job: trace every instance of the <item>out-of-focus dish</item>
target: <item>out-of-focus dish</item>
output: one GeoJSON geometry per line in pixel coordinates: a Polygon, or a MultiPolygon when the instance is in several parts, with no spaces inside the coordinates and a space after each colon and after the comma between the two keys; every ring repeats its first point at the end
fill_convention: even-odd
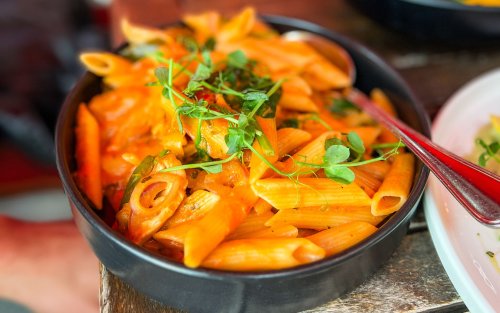
{"type": "MultiPolygon", "coordinates": [[[[232,272],[199,268],[193,269],[167,259],[134,244],[111,228],[110,217],[105,214],[105,210],[95,211],[89,201],[78,188],[73,175],[76,168],[75,155],[75,136],[74,129],[78,107],[83,102],[87,103],[91,98],[102,91],[102,81],[88,72],[78,83],[64,104],[58,122],[56,139],[58,169],[71,204],[76,223],[104,265],[113,273],[147,295],[166,304],[193,312],[294,312],[315,306],[342,295],[365,279],[392,254],[406,232],[409,221],[414,212],[429,172],[420,162],[416,162],[414,183],[406,203],[396,212],[384,221],[378,231],[361,243],[344,251],[333,257],[293,268],[268,272],[232,272]]],[[[424,110],[398,75],[375,55],[362,46],[311,23],[280,17],[266,17],[265,21],[280,33],[292,30],[306,30],[322,36],[337,43],[346,49],[352,57],[360,75],[356,80],[356,88],[368,92],[377,86],[393,99],[399,116],[412,127],[428,135],[428,120],[424,110]]]]}
{"type": "Polygon", "coordinates": [[[491,7],[500,6],[500,1],[498,0],[455,0],[458,2],[465,5],[482,6],[489,6],[491,7]]]}
{"type": "MultiPolygon", "coordinates": [[[[498,312],[500,308],[498,297],[500,290],[500,231],[482,225],[466,212],[447,190],[435,177],[430,176],[424,204],[426,217],[433,242],[440,258],[450,278],[460,295],[471,312],[498,312]]],[[[474,149],[476,136],[479,129],[490,122],[490,115],[500,115],[500,91],[497,87],[500,83],[500,69],[485,74],[469,83],[456,93],[446,104],[437,117],[433,126],[433,139],[436,143],[457,154],[465,157],[469,156],[474,149]]]]}
{"type": "Polygon", "coordinates": [[[458,1],[448,0],[380,0],[376,1],[368,0],[353,0],[349,2],[367,16],[388,27],[411,35],[418,39],[427,40],[435,40],[459,45],[480,44],[496,44],[500,36],[500,7],[492,6],[466,5],[458,1]]]}
{"type": "Polygon", "coordinates": [[[489,122],[479,128],[474,138],[474,146],[472,152],[467,157],[469,161],[473,162],[498,175],[500,175],[500,115],[490,115],[489,122]]]}

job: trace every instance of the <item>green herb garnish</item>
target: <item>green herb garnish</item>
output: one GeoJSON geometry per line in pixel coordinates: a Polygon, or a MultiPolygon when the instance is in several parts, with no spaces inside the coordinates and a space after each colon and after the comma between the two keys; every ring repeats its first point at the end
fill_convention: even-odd
{"type": "Polygon", "coordinates": [[[150,175],[157,163],[156,157],[150,155],[145,157],[142,161],[135,169],[130,177],[124,192],[124,194],[120,204],[120,207],[129,202],[132,192],[135,187],[141,180],[150,175]]]}
{"type": "Polygon", "coordinates": [[[497,154],[500,149],[500,144],[498,141],[494,141],[489,144],[487,144],[484,140],[480,139],[477,139],[476,142],[484,151],[480,155],[478,159],[478,163],[480,166],[485,167],[487,162],[491,159],[494,159],[495,161],[500,163],[500,158],[497,154]]]}
{"type": "Polygon", "coordinates": [[[344,98],[335,98],[332,100],[332,104],[328,108],[331,113],[340,117],[345,117],[349,111],[351,111],[360,112],[361,110],[352,102],[344,98]]]}

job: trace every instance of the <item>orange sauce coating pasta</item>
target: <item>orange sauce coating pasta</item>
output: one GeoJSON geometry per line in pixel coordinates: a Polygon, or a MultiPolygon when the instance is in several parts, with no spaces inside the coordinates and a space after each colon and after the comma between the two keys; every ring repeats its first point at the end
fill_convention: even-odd
{"type": "MultiPolygon", "coordinates": [[[[102,78],[103,92],[80,107],[76,126],[77,182],[97,210],[104,201],[116,216],[114,228],[135,243],[174,259],[189,267],[205,267],[231,271],[276,270],[311,263],[340,252],[371,236],[385,217],[400,207],[409,192],[413,178],[412,164],[408,156],[389,158],[401,150],[395,137],[342,97],[353,83],[347,73],[306,43],[285,39],[257,18],[254,8],[247,8],[227,20],[215,12],[187,15],[184,20],[187,27],[162,29],[138,26],[123,20],[122,27],[129,44],[120,54],[89,52],[80,56],[89,71],[102,78]],[[384,199],[404,199],[389,210],[379,210],[381,200],[372,202],[383,194],[384,199]],[[395,190],[394,178],[400,179],[404,175],[405,187],[395,190]],[[385,143],[383,150],[375,148],[379,143],[385,143]]],[[[379,89],[372,92],[373,99],[391,113],[395,112],[388,97],[379,89]]]]}

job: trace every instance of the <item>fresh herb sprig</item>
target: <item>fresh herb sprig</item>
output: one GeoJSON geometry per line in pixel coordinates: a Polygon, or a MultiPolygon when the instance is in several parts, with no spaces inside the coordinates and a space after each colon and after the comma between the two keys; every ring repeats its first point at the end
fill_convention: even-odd
{"type": "Polygon", "coordinates": [[[493,141],[489,144],[488,144],[483,140],[479,138],[476,140],[476,144],[480,146],[484,151],[480,154],[478,160],[478,164],[483,167],[485,167],[487,162],[491,159],[495,160],[496,162],[500,163],[500,158],[497,154],[500,150],[500,143],[497,141],[493,141]]]}
{"type": "Polygon", "coordinates": [[[304,162],[296,162],[297,164],[310,167],[324,170],[326,177],[343,184],[349,184],[353,182],[355,178],[355,174],[349,167],[359,166],[379,161],[385,160],[391,156],[397,154],[400,147],[399,145],[394,147],[389,151],[375,158],[363,160],[363,155],[366,150],[362,140],[356,132],[349,132],[346,136],[346,141],[336,138],[332,138],[325,141],[325,147],[326,151],[321,164],[317,164],[304,162]]]}
{"type": "MultiPolygon", "coordinates": [[[[257,139],[266,155],[272,155],[274,150],[256,120],[256,116],[260,114],[260,110],[280,88],[282,81],[274,82],[268,90],[261,90],[254,88],[247,88],[241,91],[236,90],[226,84],[224,76],[220,71],[216,76],[217,80],[215,85],[209,80],[214,73],[214,67],[209,54],[202,51],[203,61],[199,63],[195,73],[191,73],[172,60],[160,60],[164,63],[168,62],[168,67],[159,67],[154,71],[158,81],[152,85],[163,86],[163,95],[168,98],[175,110],[179,124],[179,130],[183,129],[180,116],[194,118],[199,120],[195,144],[196,148],[201,151],[201,122],[216,119],[224,119],[229,122],[228,133],[225,139],[228,149],[227,153],[229,157],[224,160],[199,163],[197,166],[201,168],[205,163],[209,165],[216,161],[218,165],[222,164],[237,156],[242,157],[242,151],[253,144],[254,140],[257,139]],[[204,88],[212,92],[239,98],[242,104],[241,112],[235,114],[220,112],[211,108],[211,104],[204,99],[197,99],[196,94],[204,88]],[[187,87],[182,93],[176,90],[173,85],[173,67],[177,67],[191,76],[187,87]],[[177,105],[178,101],[182,104],[177,105]]],[[[244,67],[248,62],[245,55],[239,50],[229,55],[226,67],[244,67]]],[[[209,168],[213,171],[216,168],[209,168]]]]}
{"type": "MultiPolygon", "coordinates": [[[[210,173],[217,173],[222,171],[222,165],[232,160],[243,156],[243,150],[248,149],[258,157],[279,175],[298,181],[298,177],[303,174],[299,169],[288,173],[281,170],[266,159],[265,155],[270,155],[274,152],[267,138],[260,128],[255,116],[274,117],[277,102],[279,98],[282,81],[273,82],[265,78],[260,78],[253,73],[253,63],[240,51],[236,51],[229,55],[224,71],[214,72],[214,67],[208,54],[204,54],[203,61],[199,63],[195,73],[191,73],[172,60],[168,60],[168,67],[160,67],[155,70],[155,74],[158,80],[157,84],[164,88],[163,95],[169,99],[175,109],[179,123],[179,127],[182,131],[181,115],[199,120],[198,134],[194,142],[198,149],[201,138],[200,126],[202,121],[222,118],[228,121],[229,125],[225,140],[228,147],[227,153],[228,157],[224,159],[187,164],[161,170],[165,172],[193,168],[200,168],[210,173]],[[196,93],[204,89],[224,95],[238,113],[227,113],[214,110],[206,100],[196,98],[196,93]],[[190,81],[187,88],[182,93],[176,90],[173,85],[173,67],[178,67],[190,76],[190,81]],[[254,148],[253,143],[256,139],[260,143],[264,155],[254,148]],[[182,103],[177,106],[176,100],[182,103]]],[[[313,164],[295,161],[296,164],[324,170],[327,177],[338,182],[348,184],[354,180],[354,173],[348,168],[386,159],[397,152],[397,147],[376,158],[368,160],[362,160],[365,149],[362,141],[356,133],[352,132],[346,135],[347,141],[342,141],[338,139],[327,140],[325,147],[326,152],[322,164],[313,164]]],[[[319,118],[311,115],[311,119],[322,122],[319,118]]]]}

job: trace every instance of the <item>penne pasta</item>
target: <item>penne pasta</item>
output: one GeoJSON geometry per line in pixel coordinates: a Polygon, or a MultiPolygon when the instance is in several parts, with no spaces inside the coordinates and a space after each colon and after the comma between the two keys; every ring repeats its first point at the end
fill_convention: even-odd
{"type": "Polygon", "coordinates": [[[318,230],[322,230],[348,223],[356,221],[362,221],[374,225],[378,225],[384,218],[384,216],[374,216],[371,212],[371,208],[368,206],[361,206],[359,207],[315,207],[307,208],[285,209],[280,210],[270,219],[266,222],[266,226],[272,227],[276,227],[284,225],[292,225],[298,228],[302,228],[318,230]]]}
{"type": "Polygon", "coordinates": [[[312,164],[322,164],[325,151],[325,140],[332,138],[340,137],[340,132],[330,131],[324,133],[311,141],[291,157],[284,162],[283,167],[283,171],[288,172],[293,172],[295,171],[302,174],[308,174],[317,170],[311,166],[297,164],[297,162],[306,162],[312,164]]]}
{"type": "Polygon", "coordinates": [[[186,179],[179,175],[167,173],[159,173],[144,182],[139,182],[130,197],[130,204],[131,212],[128,227],[129,238],[135,243],[142,244],[161,228],[161,227],[174,212],[185,197],[185,190],[187,183],[186,179]]]}
{"type": "Polygon", "coordinates": [[[75,133],[76,139],[76,152],[79,156],[77,163],[77,182],[79,186],[97,209],[101,209],[103,193],[101,187],[101,166],[99,141],[100,133],[99,127],[97,121],[87,108],[87,106],[80,104],[77,112],[75,133]]]}
{"type": "Polygon", "coordinates": [[[254,231],[241,236],[234,237],[233,239],[240,239],[261,238],[283,238],[287,237],[290,238],[294,238],[298,236],[298,228],[292,225],[283,225],[276,227],[267,227],[263,229],[254,231]]]}
{"type": "Polygon", "coordinates": [[[377,227],[369,223],[358,221],[354,221],[334,227],[330,229],[324,230],[313,235],[306,237],[310,241],[321,247],[325,250],[326,256],[330,256],[341,252],[357,244],[377,231],[377,227]]]}
{"type": "Polygon", "coordinates": [[[80,55],[80,60],[85,66],[88,70],[98,76],[105,76],[121,74],[129,71],[132,65],[128,60],[120,56],[111,53],[101,52],[88,52],[80,55]]]}
{"type": "Polygon", "coordinates": [[[395,156],[391,167],[378,191],[377,191],[373,197],[373,201],[371,206],[371,210],[374,215],[387,215],[399,210],[406,200],[407,200],[413,179],[415,158],[412,154],[404,153],[395,156]]]}
{"type": "Polygon", "coordinates": [[[323,206],[367,206],[371,205],[371,200],[363,190],[359,186],[354,183],[347,185],[343,185],[326,178],[303,178],[297,181],[293,181],[285,178],[269,178],[256,181],[252,187],[256,195],[264,199],[274,207],[280,210],[285,209],[291,209],[300,207],[323,206]]]}
{"type": "Polygon", "coordinates": [[[257,121],[261,128],[268,141],[269,147],[267,147],[268,151],[264,151],[258,141],[255,141],[254,148],[259,154],[265,158],[265,160],[256,154],[252,154],[249,165],[250,169],[249,178],[249,182],[252,183],[261,178],[264,174],[269,168],[268,163],[275,163],[278,159],[278,142],[276,126],[276,120],[273,118],[258,118],[257,121]]]}
{"type": "Polygon", "coordinates": [[[280,158],[290,153],[297,148],[301,146],[310,140],[311,136],[309,133],[299,129],[291,128],[282,128],[277,131],[277,139],[278,143],[277,144],[278,154],[280,158]]]}
{"type": "Polygon", "coordinates": [[[165,227],[170,228],[186,222],[199,219],[205,215],[214,208],[218,201],[220,201],[220,196],[214,193],[208,191],[202,190],[195,190],[190,196],[186,197],[179,207],[173,215],[173,216],[166,221],[165,227]]]}
{"type": "Polygon", "coordinates": [[[170,43],[174,41],[166,32],[155,28],[134,25],[129,22],[128,19],[121,19],[121,29],[122,33],[127,41],[134,44],[144,44],[153,42],[157,42],[170,43]]]}
{"type": "Polygon", "coordinates": [[[232,18],[221,27],[219,32],[216,33],[216,37],[218,41],[223,42],[228,42],[236,40],[241,39],[247,36],[254,27],[256,19],[256,15],[255,10],[251,7],[246,7],[239,14],[232,18]]]}
{"type": "Polygon", "coordinates": [[[210,254],[203,263],[203,267],[229,270],[251,271],[258,270],[270,270],[301,265],[320,260],[325,257],[325,251],[305,238],[283,238],[279,239],[249,239],[229,241],[222,244],[210,254]]]}
{"type": "Polygon", "coordinates": [[[350,169],[354,172],[355,176],[354,184],[355,182],[362,189],[366,192],[368,196],[372,197],[379,188],[381,184],[381,180],[379,180],[374,177],[368,173],[364,171],[355,168],[350,169]]]}
{"type": "Polygon", "coordinates": [[[381,180],[383,180],[390,169],[391,166],[389,162],[383,161],[379,161],[375,162],[362,165],[356,168],[360,171],[362,171],[368,173],[374,177],[375,178],[381,180]]]}
{"type": "Polygon", "coordinates": [[[254,211],[258,214],[264,214],[271,211],[272,209],[272,205],[268,203],[264,200],[260,198],[259,198],[255,204],[254,207],[254,211]]]}
{"type": "MultiPolygon", "coordinates": [[[[145,27],[122,20],[122,30],[129,43],[120,53],[90,52],[81,54],[81,60],[88,70],[101,77],[103,91],[78,107],[75,131],[76,164],[75,177],[79,188],[96,208],[115,215],[112,227],[137,245],[191,268],[202,267],[234,271],[277,270],[314,262],[347,249],[370,236],[385,219],[406,201],[413,179],[413,156],[402,151],[387,150],[383,155],[375,145],[386,142],[398,142],[397,138],[348,100],[352,82],[347,69],[318,52],[309,43],[281,35],[260,19],[253,8],[247,7],[228,19],[215,11],[184,15],[184,25],[164,28],[145,27]]],[[[371,99],[391,114],[396,113],[390,101],[381,90],[373,89],[371,99]]]]}

